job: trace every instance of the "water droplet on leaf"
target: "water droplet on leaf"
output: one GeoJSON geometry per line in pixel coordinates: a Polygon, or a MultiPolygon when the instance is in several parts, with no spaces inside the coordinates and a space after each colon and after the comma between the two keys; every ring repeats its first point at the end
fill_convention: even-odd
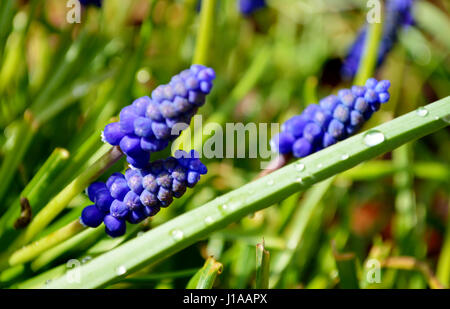
{"type": "Polygon", "coordinates": [[[176,240],[180,240],[183,239],[184,235],[182,231],[177,229],[178,230],[173,230],[171,233],[172,237],[176,240]]]}
{"type": "Polygon", "coordinates": [[[424,117],[428,115],[429,113],[427,109],[423,107],[419,107],[416,111],[417,115],[421,116],[419,117],[424,117]]]}
{"type": "Polygon", "coordinates": [[[384,142],[385,138],[384,134],[382,132],[375,130],[370,130],[365,134],[363,138],[365,145],[369,146],[369,147],[377,145],[383,142],[384,142]]]}
{"type": "Polygon", "coordinates": [[[124,275],[127,271],[125,266],[119,266],[116,270],[117,275],[122,276],[120,275],[124,275]]]}
{"type": "Polygon", "coordinates": [[[297,162],[295,166],[297,171],[301,171],[305,170],[305,166],[304,163],[300,162],[297,162]]]}

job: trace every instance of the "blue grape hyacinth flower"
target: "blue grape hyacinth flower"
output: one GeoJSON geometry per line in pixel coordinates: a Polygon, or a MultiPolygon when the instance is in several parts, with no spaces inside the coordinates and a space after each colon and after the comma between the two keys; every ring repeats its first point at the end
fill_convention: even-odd
{"type": "Polygon", "coordinates": [[[365,86],[354,86],[350,89],[344,89],[339,91],[337,96],[333,95],[324,98],[317,104],[312,104],[306,107],[302,114],[294,116],[286,121],[281,127],[281,132],[271,140],[271,148],[281,154],[291,154],[295,157],[299,158],[304,157],[338,142],[357,132],[373,113],[379,109],[381,104],[388,102],[390,95],[388,91],[390,86],[390,82],[386,80],[378,81],[372,78],[366,81],[365,86]]]}
{"type": "MultiPolygon", "coordinates": [[[[379,48],[377,60],[377,67],[381,66],[384,60],[398,39],[398,34],[401,28],[411,26],[414,22],[412,12],[414,0],[387,0],[385,8],[385,18],[383,28],[383,32],[379,48]]],[[[342,76],[347,79],[353,78],[358,70],[359,64],[364,52],[365,43],[367,36],[368,27],[366,24],[360,31],[352,46],[351,46],[345,59],[341,70],[342,76]]]]}
{"type": "Polygon", "coordinates": [[[102,0],[80,0],[78,1],[82,4],[80,5],[86,6],[93,5],[99,7],[103,6],[102,5],[102,0]]]}
{"type": "Polygon", "coordinates": [[[179,198],[185,193],[187,188],[194,187],[203,175],[207,173],[207,168],[198,157],[198,153],[193,150],[189,153],[180,150],[175,153],[175,157],[171,157],[150,163],[145,169],[127,169],[125,174],[115,173],[110,176],[106,183],[94,182],[87,188],[86,193],[94,204],[84,208],[80,219],[83,224],[90,227],[98,227],[103,221],[107,235],[113,237],[122,236],[126,231],[126,222],[136,224],[157,214],[161,208],[166,208],[172,203],[174,198],[179,198]]]}
{"type": "Polygon", "coordinates": [[[145,96],[137,99],[130,105],[123,108],[120,113],[120,121],[106,126],[102,134],[102,139],[112,145],[120,147],[127,157],[127,161],[135,168],[146,168],[149,163],[151,153],[160,151],[166,148],[170,142],[177,138],[181,131],[181,126],[174,127],[178,124],[184,124],[189,125],[192,118],[205,102],[205,98],[211,91],[215,77],[215,73],[213,69],[200,65],[192,65],[190,68],[173,77],[169,84],[159,86],[153,90],[151,97],[145,96]]]}
{"type": "Polygon", "coordinates": [[[239,10],[242,14],[247,16],[252,14],[254,12],[265,7],[266,7],[266,1],[264,0],[238,0],[238,4],[239,10]]]}

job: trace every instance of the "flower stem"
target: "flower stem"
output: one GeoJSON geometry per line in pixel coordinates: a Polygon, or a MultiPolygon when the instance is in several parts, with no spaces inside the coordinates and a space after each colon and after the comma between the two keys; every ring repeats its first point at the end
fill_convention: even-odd
{"type": "Polygon", "coordinates": [[[27,228],[23,236],[19,241],[21,245],[28,243],[31,240],[51,222],[66,206],[75,196],[81,192],[93,181],[105,172],[110,167],[120,159],[123,154],[118,146],[114,147],[99,159],[90,167],[82,173],[58,194],[40,211],[27,228]]]}
{"type": "MultiPolygon", "coordinates": [[[[20,194],[19,196],[27,199],[31,207],[33,214],[37,210],[35,206],[38,202],[38,201],[42,199],[49,187],[66,163],[69,157],[69,153],[67,150],[60,148],[56,148],[49,157],[36,174],[20,194]]],[[[4,215],[0,219],[0,235],[7,229],[13,229],[14,221],[20,216],[20,198],[17,198],[4,215]]]]}
{"type": "MultiPolygon", "coordinates": [[[[25,112],[24,118],[19,121],[17,134],[14,136],[13,145],[11,149],[7,151],[3,160],[0,170],[0,179],[2,179],[2,184],[0,187],[0,200],[4,200],[5,195],[8,190],[14,175],[21,161],[31,142],[34,135],[37,130],[38,126],[34,123],[33,118],[29,112],[25,112]]],[[[0,207],[0,213],[6,205],[2,204],[0,207]]]]}
{"type": "Polygon", "coordinates": [[[372,76],[375,69],[378,56],[378,50],[379,44],[383,29],[383,24],[381,21],[378,23],[372,23],[369,28],[368,35],[366,36],[366,40],[363,57],[361,57],[361,62],[356,76],[354,82],[355,85],[364,85],[365,81],[372,76]]]}
{"type": "Polygon", "coordinates": [[[210,52],[210,48],[213,35],[214,27],[214,12],[216,4],[216,0],[203,0],[201,4],[200,23],[198,31],[194,57],[193,64],[199,64],[206,65],[208,62],[208,55],[210,52]]]}
{"type": "Polygon", "coordinates": [[[81,224],[79,218],[64,227],[44,237],[33,243],[18,250],[12,254],[9,260],[9,265],[13,266],[28,262],[47,250],[67,239],[82,231],[86,227],[81,224]]]}

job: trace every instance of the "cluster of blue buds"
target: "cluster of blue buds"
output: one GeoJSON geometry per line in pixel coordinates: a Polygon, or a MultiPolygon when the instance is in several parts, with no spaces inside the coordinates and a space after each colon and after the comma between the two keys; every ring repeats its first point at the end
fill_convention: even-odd
{"type": "MultiPolygon", "coordinates": [[[[387,0],[385,8],[385,17],[382,37],[380,43],[377,61],[377,66],[381,65],[389,52],[392,48],[397,40],[399,31],[402,27],[407,27],[413,24],[414,22],[412,11],[414,0],[387,0]]],[[[366,40],[368,28],[366,24],[361,30],[351,47],[345,59],[342,69],[343,78],[350,79],[354,77],[358,69],[360,61],[364,52],[365,40],[366,40]]]]}
{"type": "Polygon", "coordinates": [[[118,145],[127,156],[127,160],[134,168],[144,168],[148,165],[150,158],[150,153],[160,151],[167,147],[169,142],[173,141],[180,134],[182,127],[174,127],[178,124],[184,124],[189,125],[192,117],[197,113],[198,108],[204,104],[206,95],[210,93],[213,86],[212,82],[215,78],[215,73],[213,69],[200,65],[192,65],[190,68],[173,77],[168,85],[159,85],[151,94],[151,98],[147,96],[139,98],[130,105],[123,108],[120,114],[120,122],[108,124],[105,128],[102,135],[103,140],[114,146],[118,145]]]}
{"type": "Polygon", "coordinates": [[[87,188],[86,192],[89,198],[94,204],[84,208],[81,215],[81,221],[85,226],[98,227],[103,221],[106,233],[112,237],[122,236],[126,231],[126,221],[132,224],[137,224],[147,218],[155,215],[163,208],[168,207],[172,202],[174,198],[179,198],[185,193],[187,188],[195,187],[201,176],[207,173],[207,169],[198,157],[198,153],[192,150],[189,154],[180,150],[175,153],[175,157],[171,157],[150,163],[146,169],[127,169],[124,175],[120,173],[113,173],[106,182],[94,182],[87,188]]]}
{"type": "Polygon", "coordinates": [[[238,0],[238,4],[240,12],[244,15],[250,15],[254,12],[262,8],[266,7],[266,1],[264,0],[238,0]]]}
{"type": "Polygon", "coordinates": [[[388,90],[390,86],[390,82],[386,80],[378,82],[376,79],[372,78],[366,81],[365,86],[354,86],[350,89],[344,89],[339,91],[337,96],[331,95],[320,100],[319,104],[310,104],[302,113],[291,118],[284,123],[281,128],[281,132],[271,140],[271,148],[282,154],[291,154],[295,157],[300,158],[320,150],[338,142],[353,134],[370,118],[373,113],[379,109],[381,103],[386,103],[390,97],[388,90]]]}
{"type": "Polygon", "coordinates": [[[103,6],[102,5],[102,0],[79,0],[81,4],[81,5],[86,6],[93,5],[99,7],[103,6]]]}

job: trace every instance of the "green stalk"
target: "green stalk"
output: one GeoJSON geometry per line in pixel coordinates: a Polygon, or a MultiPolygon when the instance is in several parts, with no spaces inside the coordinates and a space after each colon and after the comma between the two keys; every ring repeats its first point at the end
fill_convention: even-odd
{"type": "Polygon", "coordinates": [[[223,265],[212,257],[209,257],[202,268],[194,275],[188,283],[186,289],[210,289],[212,288],[217,277],[221,273],[223,269],[223,265]]]}
{"type": "Polygon", "coordinates": [[[437,277],[444,285],[449,286],[450,286],[450,220],[447,220],[447,225],[445,237],[443,243],[440,254],[437,266],[437,277]]]}
{"type": "Polygon", "coordinates": [[[333,251],[333,256],[334,256],[340,280],[339,283],[340,287],[344,289],[359,289],[358,270],[358,265],[357,259],[354,253],[341,253],[337,251],[335,242],[332,243],[333,251]]]}
{"type": "Polygon", "coordinates": [[[28,227],[19,241],[20,245],[26,244],[31,240],[51,222],[67,205],[75,196],[81,192],[92,182],[105,172],[110,167],[121,158],[123,154],[118,147],[113,147],[113,148],[95,162],[95,163],[82,173],[51,200],[36,216],[28,227]]]}
{"type": "MultiPolygon", "coordinates": [[[[42,198],[57,175],[65,165],[70,156],[67,150],[60,148],[56,148],[21,193],[20,196],[26,198],[31,206],[32,212],[33,213],[37,210],[35,206],[42,198]]],[[[15,220],[19,217],[21,211],[20,208],[20,198],[18,198],[8,209],[6,213],[0,218],[0,235],[6,230],[4,229],[12,228],[15,220]]]]}
{"type": "MultiPolygon", "coordinates": [[[[14,175],[17,169],[20,164],[23,157],[31,142],[34,135],[37,130],[37,125],[33,121],[32,117],[30,113],[25,113],[25,116],[23,120],[19,120],[19,129],[18,133],[14,136],[13,147],[8,151],[6,153],[1,166],[0,171],[0,179],[2,179],[2,183],[0,187],[0,200],[4,200],[6,194],[9,188],[14,175]]],[[[3,212],[6,205],[3,202],[0,206],[0,213],[3,212]]]]}
{"type": "Polygon", "coordinates": [[[61,256],[67,254],[71,249],[76,248],[79,250],[86,248],[99,238],[99,237],[104,235],[104,230],[101,228],[97,228],[95,229],[87,229],[80,232],[75,230],[73,231],[79,233],[73,237],[69,238],[65,241],[54,247],[46,250],[35,259],[31,264],[31,269],[36,272],[50,263],[61,256]]]}
{"type": "Polygon", "coordinates": [[[210,54],[211,42],[213,37],[214,29],[214,12],[216,4],[216,0],[203,0],[201,3],[200,24],[198,30],[197,39],[194,56],[193,63],[198,64],[207,65],[208,61],[208,54],[210,54]]]}
{"type": "Polygon", "coordinates": [[[448,125],[447,119],[450,115],[450,96],[425,106],[429,113],[426,117],[421,117],[414,111],[378,126],[371,130],[354,136],[300,160],[306,168],[300,171],[295,167],[299,162],[295,162],[209,202],[202,206],[181,215],[100,256],[79,268],[82,279],[80,283],[70,283],[62,278],[52,281],[47,287],[54,288],[92,288],[105,286],[111,282],[115,282],[149,264],[153,263],[185,248],[214,232],[250,214],[274,204],[301,190],[305,189],[332,176],[351,168],[360,163],[390,151],[406,143],[436,131],[448,125]]]}
{"type": "Polygon", "coordinates": [[[270,253],[265,248],[264,241],[256,245],[256,289],[268,289],[269,287],[270,262],[270,253]]]}
{"type": "Polygon", "coordinates": [[[191,130],[185,130],[177,140],[175,140],[172,149],[181,149],[188,150],[193,149],[200,151],[206,136],[207,136],[205,128],[210,124],[222,124],[226,121],[226,117],[232,112],[238,102],[253,88],[263,75],[270,61],[271,51],[270,47],[268,45],[261,48],[261,49],[246,72],[231,92],[226,102],[222,104],[218,111],[214,113],[208,118],[206,123],[202,125],[203,129],[203,132],[198,132],[200,129],[195,128],[193,122],[191,125],[191,130]],[[197,135],[201,135],[198,137],[193,137],[197,135]]]}
{"type": "Polygon", "coordinates": [[[77,234],[86,228],[81,224],[79,218],[71,223],[60,229],[44,237],[33,243],[18,250],[12,254],[9,260],[9,265],[14,266],[28,262],[47,250],[77,234]]]}
{"type": "Polygon", "coordinates": [[[376,62],[378,57],[378,49],[380,40],[383,30],[383,23],[382,22],[378,23],[372,23],[369,28],[368,34],[366,37],[367,42],[365,44],[364,55],[361,59],[360,67],[359,67],[354,83],[356,85],[364,85],[367,79],[370,78],[373,73],[376,66],[376,62]]]}
{"type": "Polygon", "coordinates": [[[290,224],[287,229],[286,237],[287,241],[287,249],[274,256],[273,268],[270,281],[273,287],[278,287],[282,278],[283,274],[294,259],[296,253],[305,236],[306,229],[313,216],[314,212],[318,211],[321,206],[321,201],[330,188],[335,178],[333,176],[325,181],[312,187],[307,193],[301,204],[297,209],[290,224]]]}

